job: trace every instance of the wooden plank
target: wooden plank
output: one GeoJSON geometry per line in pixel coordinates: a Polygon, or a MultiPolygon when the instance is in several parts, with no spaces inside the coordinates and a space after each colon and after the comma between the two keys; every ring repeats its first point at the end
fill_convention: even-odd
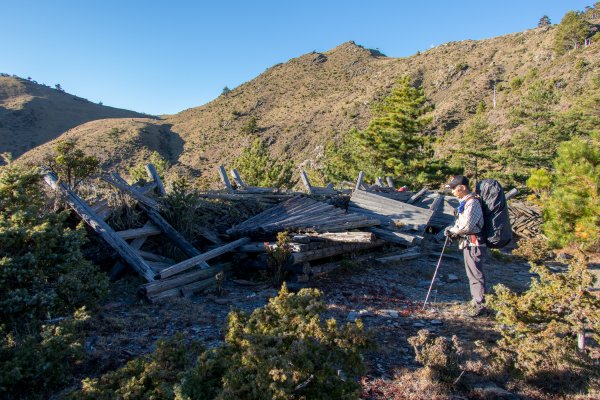
{"type": "Polygon", "coordinates": [[[74,211],[96,232],[112,247],[116,250],[123,259],[135,269],[137,273],[150,282],[154,280],[154,273],[141,257],[127,244],[127,242],[117,235],[113,229],[104,221],[95,215],[92,209],[69,188],[63,183],[59,183],[55,174],[47,173],[44,178],[47,184],[55,190],[62,192],[65,196],[67,202],[74,211]]]}
{"type": "Polygon", "coordinates": [[[228,178],[225,169],[223,165],[222,165],[218,167],[219,174],[221,179],[226,189],[229,193],[234,193],[234,191],[228,178]]]}
{"type": "Polygon", "coordinates": [[[140,256],[146,260],[160,262],[166,263],[172,265],[174,265],[176,262],[172,259],[153,253],[141,250],[138,249],[137,252],[140,256]]]}
{"type": "Polygon", "coordinates": [[[505,194],[505,199],[508,200],[514,197],[518,194],[518,191],[515,187],[505,194]]]}
{"type": "Polygon", "coordinates": [[[139,202],[153,208],[157,209],[159,207],[159,203],[149,197],[144,195],[125,182],[124,184],[120,179],[116,178],[121,176],[113,172],[112,176],[101,176],[100,179],[104,180],[104,181],[125,192],[131,196],[139,202]]]}
{"type": "Polygon", "coordinates": [[[300,175],[302,181],[309,194],[312,194],[313,192],[312,187],[309,180],[307,175],[305,171],[303,170],[301,170],[300,175]]]}
{"type": "MultiPolygon", "coordinates": [[[[126,268],[127,264],[120,260],[113,265],[113,266],[109,272],[109,278],[113,281],[117,279],[120,275],[126,268]]],[[[141,249],[147,238],[148,237],[141,237],[134,240],[128,244],[133,250],[137,250],[141,249]]],[[[144,227],[147,227],[152,225],[151,221],[147,221],[144,227]]]]}
{"type": "Polygon", "coordinates": [[[355,187],[355,191],[356,191],[360,190],[363,185],[364,176],[364,172],[360,170],[355,187]]]}
{"type": "Polygon", "coordinates": [[[321,249],[298,253],[291,253],[290,258],[291,264],[297,264],[305,262],[350,252],[355,251],[373,248],[383,245],[386,242],[377,240],[371,243],[346,243],[341,245],[333,246],[321,249]]]}
{"type": "Polygon", "coordinates": [[[120,237],[125,240],[134,239],[144,237],[153,236],[163,233],[160,229],[153,225],[151,225],[146,227],[130,229],[121,231],[117,231],[116,234],[120,237]]]}
{"type": "Polygon", "coordinates": [[[419,243],[422,239],[422,237],[417,235],[413,235],[402,232],[393,231],[379,228],[369,228],[369,231],[375,234],[379,238],[390,242],[407,246],[412,246],[419,243]]]}
{"type": "Polygon", "coordinates": [[[374,239],[374,235],[370,232],[345,232],[331,233],[326,233],[307,234],[309,237],[314,238],[326,239],[326,240],[334,242],[359,243],[371,243],[374,239]]]}
{"type": "Polygon", "coordinates": [[[383,181],[381,177],[377,177],[375,184],[380,187],[384,187],[384,185],[383,181]]]}
{"type": "Polygon", "coordinates": [[[206,269],[196,270],[175,276],[169,279],[158,280],[144,285],[140,287],[141,292],[148,297],[152,297],[162,292],[176,288],[179,288],[187,284],[203,279],[211,277],[224,270],[224,264],[206,269]]]}
{"type": "Polygon", "coordinates": [[[145,165],[145,168],[149,177],[156,185],[159,192],[160,196],[166,196],[166,191],[161,179],[154,165],[150,163],[145,165]]]}
{"type": "Polygon", "coordinates": [[[393,178],[388,176],[389,177],[386,177],[387,184],[389,188],[395,188],[393,180],[393,178]]]}
{"type": "Polygon", "coordinates": [[[182,272],[197,265],[202,262],[204,262],[221,255],[238,247],[250,241],[248,238],[242,238],[235,241],[219,247],[197,256],[181,262],[162,271],[157,277],[161,279],[167,278],[174,275],[182,272]]]}
{"type": "Polygon", "coordinates": [[[238,188],[245,189],[247,188],[247,186],[245,182],[242,179],[237,169],[233,168],[230,172],[232,176],[238,187],[238,188]]]}

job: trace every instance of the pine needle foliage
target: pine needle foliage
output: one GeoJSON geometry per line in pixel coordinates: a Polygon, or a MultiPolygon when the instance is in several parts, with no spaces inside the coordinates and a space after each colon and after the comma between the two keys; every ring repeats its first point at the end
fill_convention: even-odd
{"type": "Polygon", "coordinates": [[[76,189],[81,182],[97,171],[100,163],[96,157],[85,154],[83,150],[77,148],[76,142],[72,140],[65,140],[57,144],[54,148],[54,155],[47,156],[45,160],[48,168],[72,188],[76,189]]]}
{"type": "Polygon", "coordinates": [[[289,159],[284,161],[276,160],[269,155],[268,146],[260,138],[256,138],[249,147],[245,148],[239,158],[235,161],[234,165],[244,179],[246,183],[253,186],[291,189],[296,184],[297,180],[293,178],[294,172],[294,168],[293,161],[289,159]]]}
{"type": "Polygon", "coordinates": [[[592,295],[587,289],[594,281],[587,269],[587,263],[580,259],[575,259],[565,273],[554,273],[542,265],[531,264],[531,271],[540,277],[533,280],[529,289],[520,295],[501,285],[496,285],[494,294],[487,297],[486,305],[497,311],[496,319],[502,338],[498,343],[499,353],[508,364],[526,376],[530,377],[542,372],[557,372],[574,369],[589,374],[594,368],[593,363],[586,355],[578,352],[576,336],[583,328],[592,333],[595,340],[600,340],[600,299],[592,295]]]}
{"type": "Polygon", "coordinates": [[[578,47],[583,45],[584,41],[591,33],[591,27],[589,22],[585,18],[583,13],[574,11],[570,11],[565,14],[557,28],[555,35],[554,50],[559,56],[570,50],[577,49],[578,47]]]}
{"type": "Polygon", "coordinates": [[[271,298],[266,306],[255,310],[251,315],[236,311],[230,312],[225,346],[205,353],[200,359],[200,365],[185,379],[181,389],[182,399],[230,399],[267,400],[310,399],[357,399],[359,395],[358,375],[365,372],[360,350],[369,347],[369,341],[364,334],[361,320],[339,328],[334,318],[323,322],[318,314],[326,310],[321,293],[315,289],[302,289],[296,294],[289,292],[284,284],[277,297],[271,298]],[[215,398],[206,388],[208,382],[221,382],[223,387],[215,398]]]}

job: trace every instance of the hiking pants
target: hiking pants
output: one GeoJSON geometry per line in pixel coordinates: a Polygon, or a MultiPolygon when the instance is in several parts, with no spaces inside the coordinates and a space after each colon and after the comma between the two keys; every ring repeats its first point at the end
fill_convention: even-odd
{"type": "Polygon", "coordinates": [[[466,273],[469,280],[469,285],[472,298],[476,303],[482,303],[484,299],[484,295],[486,291],[484,271],[483,270],[483,263],[488,254],[487,246],[466,246],[463,250],[466,273]]]}

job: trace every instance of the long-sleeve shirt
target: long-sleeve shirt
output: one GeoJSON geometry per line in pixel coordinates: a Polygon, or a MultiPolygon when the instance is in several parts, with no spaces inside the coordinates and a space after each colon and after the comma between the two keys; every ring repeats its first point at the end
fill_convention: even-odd
{"type": "MultiPolygon", "coordinates": [[[[481,233],[484,223],[483,214],[480,202],[473,194],[469,194],[460,201],[465,203],[463,211],[458,214],[458,217],[455,223],[450,229],[451,232],[457,235],[465,237],[469,235],[481,233]]],[[[462,240],[460,248],[464,248],[467,245],[483,245],[483,243],[472,244],[469,240],[462,240]]]]}

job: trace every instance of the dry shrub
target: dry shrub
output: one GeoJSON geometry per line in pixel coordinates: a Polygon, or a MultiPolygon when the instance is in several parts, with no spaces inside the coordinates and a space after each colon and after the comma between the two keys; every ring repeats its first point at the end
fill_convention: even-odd
{"type": "Polygon", "coordinates": [[[369,380],[364,378],[362,382],[363,389],[362,398],[370,400],[444,400],[451,399],[448,386],[441,382],[432,380],[429,372],[425,369],[420,369],[416,371],[402,370],[395,373],[394,377],[390,380],[380,379],[369,380]]]}
{"type": "Polygon", "coordinates": [[[430,374],[432,380],[439,380],[443,382],[450,383],[456,380],[461,372],[461,364],[463,360],[463,350],[455,334],[450,340],[442,336],[434,337],[427,329],[422,329],[417,332],[417,336],[410,337],[408,341],[414,348],[416,354],[415,359],[424,365],[424,372],[430,374]]]}

